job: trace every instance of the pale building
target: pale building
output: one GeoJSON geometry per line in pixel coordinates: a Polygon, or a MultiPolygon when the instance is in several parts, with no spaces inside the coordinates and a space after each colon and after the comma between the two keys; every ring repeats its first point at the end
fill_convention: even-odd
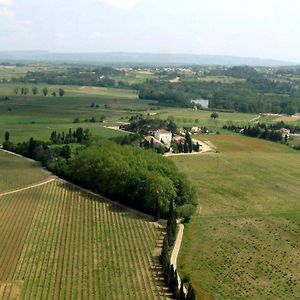
{"type": "Polygon", "coordinates": [[[172,140],[172,133],[164,129],[159,129],[154,132],[154,136],[157,140],[162,142],[168,147],[170,147],[172,140]]]}

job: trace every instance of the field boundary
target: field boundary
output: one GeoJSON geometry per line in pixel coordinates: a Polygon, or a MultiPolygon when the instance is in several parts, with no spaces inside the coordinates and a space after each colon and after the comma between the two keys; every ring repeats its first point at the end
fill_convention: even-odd
{"type": "Polygon", "coordinates": [[[2,145],[0,148],[0,152],[1,151],[5,153],[10,154],[17,157],[22,158],[39,166],[42,171],[50,175],[55,176],[55,175],[44,167],[42,166],[40,162],[36,161],[35,160],[10,151],[3,149],[2,145]]]}
{"type": "Polygon", "coordinates": [[[22,188],[20,188],[10,191],[2,193],[0,193],[0,197],[5,196],[12,194],[13,194],[24,191],[38,187],[45,185],[54,181],[58,179],[54,178],[50,178],[52,179],[49,179],[45,181],[35,184],[22,188]]]}

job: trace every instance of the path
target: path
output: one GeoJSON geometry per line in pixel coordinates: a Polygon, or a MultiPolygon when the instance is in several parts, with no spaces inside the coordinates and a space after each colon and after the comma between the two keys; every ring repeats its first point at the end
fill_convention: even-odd
{"type": "MultiPolygon", "coordinates": [[[[175,271],[177,268],[177,261],[178,255],[180,250],[183,237],[184,226],[183,224],[179,224],[179,228],[176,240],[174,246],[171,256],[170,260],[170,264],[173,265],[175,271]]],[[[180,289],[181,284],[181,280],[179,275],[177,272],[178,278],[178,283],[180,289]]],[[[186,295],[187,293],[187,291],[185,287],[184,286],[184,291],[186,295]]]]}
{"type": "Polygon", "coordinates": [[[250,122],[254,122],[259,120],[261,117],[261,115],[258,116],[250,120],[250,122]]]}
{"type": "Polygon", "coordinates": [[[126,133],[131,134],[135,134],[132,132],[121,129],[117,126],[103,126],[103,128],[105,128],[117,131],[126,133]]]}
{"type": "Polygon", "coordinates": [[[49,179],[40,183],[39,183],[32,185],[22,188],[17,189],[12,191],[1,193],[0,192],[0,197],[16,193],[31,189],[47,184],[56,180],[56,178],[53,178],[49,179]]]}
{"type": "Polygon", "coordinates": [[[179,224],[179,228],[177,236],[172,253],[170,261],[170,264],[173,265],[175,270],[177,269],[177,259],[180,249],[182,241],[183,236],[184,226],[183,224],[179,224]]]}

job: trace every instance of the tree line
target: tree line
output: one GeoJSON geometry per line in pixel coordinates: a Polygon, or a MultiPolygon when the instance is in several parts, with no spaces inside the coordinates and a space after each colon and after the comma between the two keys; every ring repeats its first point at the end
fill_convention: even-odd
{"type": "Polygon", "coordinates": [[[280,130],[275,128],[271,125],[268,125],[263,123],[261,124],[259,123],[254,126],[244,126],[244,127],[233,125],[225,125],[224,124],[223,129],[227,129],[232,131],[241,133],[246,136],[254,137],[269,140],[275,142],[281,142],[284,138],[286,143],[287,141],[287,136],[283,136],[282,132],[278,131],[280,130]]]}
{"type": "Polygon", "coordinates": [[[174,270],[174,266],[170,264],[170,254],[174,245],[176,238],[177,222],[176,217],[176,213],[174,209],[173,201],[171,200],[168,211],[166,233],[163,241],[163,245],[160,257],[160,262],[162,266],[166,282],[175,299],[180,300],[195,300],[196,298],[194,290],[191,284],[189,284],[187,295],[184,290],[184,284],[182,279],[180,286],[179,285],[178,278],[179,278],[176,270],[174,270]]]}
{"type": "MultiPolygon", "coordinates": [[[[50,92],[49,89],[46,87],[44,87],[41,91],[44,96],[50,95],[48,94],[51,93],[52,96],[57,96],[58,94],[61,98],[62,97],[66,94],[65,93],[64,89],[60,88],[59,88],[58,92],[54,91],[50,92]]],[[[28,87],[17,87],[17,86],[13,89],[13,93],[16,95],[24,95],[24,96],[28,95],[30,90],[29,89],[28,87]]],[[[37,87],[32,87],[31,90],[33,96],[38,95],[40,91],[39,90],[37,87]]]]}

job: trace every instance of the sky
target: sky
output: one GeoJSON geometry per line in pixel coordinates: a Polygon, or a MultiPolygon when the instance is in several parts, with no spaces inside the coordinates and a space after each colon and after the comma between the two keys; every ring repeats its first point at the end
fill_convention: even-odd
{"type": "Polygon", "coordinates": [[[277,59],[294,62],[300,62],[300,0],[143,0],[0,0],[0,51],[15,50],[46,50],[56,52],[109,52],[113,51],[159,53],[174,53],[224,55],[277,59]]]}

